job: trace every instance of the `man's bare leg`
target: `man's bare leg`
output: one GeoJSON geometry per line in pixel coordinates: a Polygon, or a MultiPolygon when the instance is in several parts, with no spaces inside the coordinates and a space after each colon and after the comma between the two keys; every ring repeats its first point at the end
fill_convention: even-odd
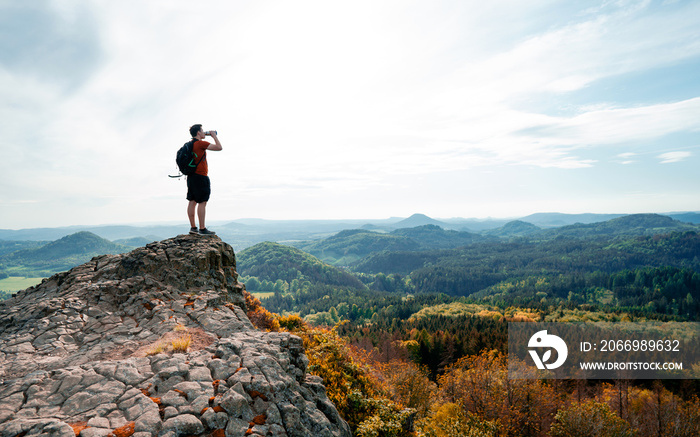
{"type": "Polygon", "coordinates": [[[189,201],[187,209],[187,214],[190,222],[191,228],[195,228],[196,227],[195,218],[195,210],[197,203],[194,201],[189,201]]]}
{"type": "Polygon", "coordinates": [[[207,202],[202,202],[197,205],[197,214],[199,222],[199,229],[206,229],[205,222],[206,206],[207,202]]]}

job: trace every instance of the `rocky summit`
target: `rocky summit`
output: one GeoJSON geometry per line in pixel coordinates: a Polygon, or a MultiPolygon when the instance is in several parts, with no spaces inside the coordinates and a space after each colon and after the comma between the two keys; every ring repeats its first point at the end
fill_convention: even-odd
{"type": "Polygon", "coordinates": [[[238,280],[234,251],[217,237],[184,235],[153,243],[123,255],[103,255],[69,271],[54,276],[0,304],[0,436],[125,437],[174,436],[350,436],[350,430],[327,397],[321,378],[306,373],[307,361],[301,339],[289,333],[263,332],[253,327],[245,312],[244,286],[238,280]]]}

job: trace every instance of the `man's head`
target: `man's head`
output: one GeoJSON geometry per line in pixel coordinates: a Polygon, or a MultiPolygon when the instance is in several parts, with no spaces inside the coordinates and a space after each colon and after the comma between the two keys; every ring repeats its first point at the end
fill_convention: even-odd
{"type": "Polygon", "coordinates": [[[191,126],[189,130],[190,133],[192,138],[198,137],[197,136],[197,135],[202,129],[202,125],[200,124],[194,124],[196,125],[191,126]]]}

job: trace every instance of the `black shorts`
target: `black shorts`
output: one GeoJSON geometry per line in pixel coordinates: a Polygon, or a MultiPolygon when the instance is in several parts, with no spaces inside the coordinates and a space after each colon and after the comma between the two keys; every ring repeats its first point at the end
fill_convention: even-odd
{"type": "Polygon", "coordinates": [[[208,202],[211,192],[210,181],[209,177],[196,174],[194,174],[187,177],[187,182],[188,190],[186,199],[198,203],[208,202]]]}

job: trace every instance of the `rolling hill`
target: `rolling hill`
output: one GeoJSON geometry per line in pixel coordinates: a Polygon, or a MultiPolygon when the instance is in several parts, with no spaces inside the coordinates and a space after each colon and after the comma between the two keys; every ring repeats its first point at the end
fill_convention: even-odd
{"type": "Polygon", "coordinates": [[[253,276],[260,280],[275,281],[280,280],[290,283],[295,280],[302,281],[309,281],[314,284],[320,284],[358,288],[364,288],[363,284],[353,275],[340,269],[325,263],[311,255],[299,249],[292,247],[270,242],[263,242],[244,250],[237,254],[237,271],[244,276],[253,276]]]}
{"type": "Polygon", "coordinates": [[[438,249],[451,249],[479,242],[488,241],[492,238],[477,234],[444,229],[439,226],[431,224],[408,228],[400,228],[388,233],[362,229],[346,230],[326,239],[292,243],[292,245],[309,253],[324,261],[334,265],[351,265],[370,255],[385,252],[411,252],[438,249]]]}
{"type": "Polygon", "coordinates": [[[516,220],[507,223],[503,226],[499,228],[489,230],[482,232],[485,235],[504,238],[513,237],[531,236],[540,232],[541,228],[533,224],[520,220],[516,220]]]}
{"type": "Polygon", "coordinates": [[[411,251],[420,249],[420,244],[406,236],[378,232],[359,229],[342,231],[328,238],[320,240],[294,243],[294,246],[324,261],[334,265],[348,265],[370,254],[385,251],[411,251]]]}
{"type": "Polygon", "coordinates": [[[116,254],[131,251],[130,247],[117,244],[86,231],[82,231],[62,238],[39,247],[21,249],[4,255],[0,259],[0,264],[3,270],[25,274],[30,272],[35,275],[40,271],[42,276],[67,270],[75,266],[86,262],[95,256],[106,254],[116,254]]]}
{"type": "Polygon", "coordinates": [[[401,236],[409,238],[417,243],[422,250],[453,248],[464,246],[478,242],[482,242],[490,239],[481,235],[468,232],[463,232],[452,230],[448,230],[436,225],[430,224],[409,228],[402,228],[391,232],[391,235],[401,236]]]}

